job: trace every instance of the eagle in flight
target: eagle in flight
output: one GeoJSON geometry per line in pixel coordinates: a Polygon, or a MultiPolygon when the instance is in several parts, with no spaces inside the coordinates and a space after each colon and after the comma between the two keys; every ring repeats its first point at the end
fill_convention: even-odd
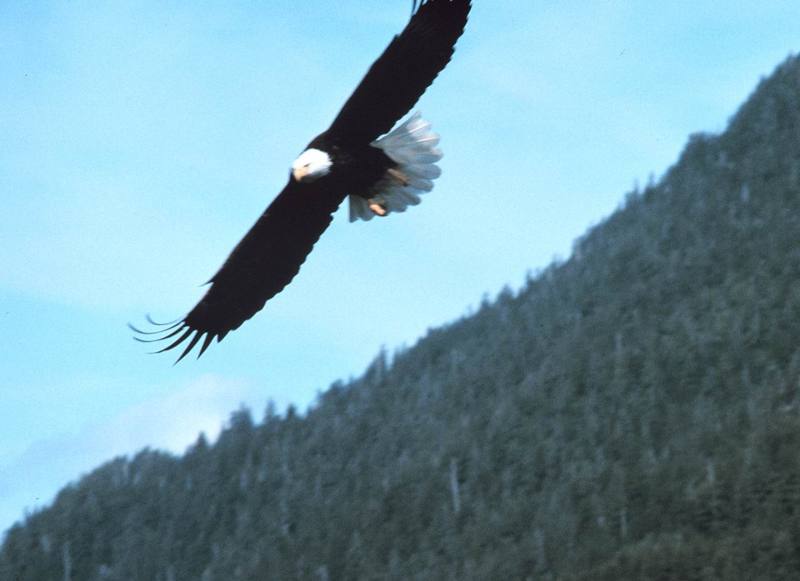
{"type": "Polygon", "coordinates": [[[440,170],[435,164],[443,155],[437,147],[439,138],[419,115],[415,114],[392,130],[393,126],[410,110],[450,60],[457,40],[463,34],[472,0],[423,0],[418,7],[415,0],[411,18],[404,30],[392,40],[381,56],[376,60],[327,130],[315,137],[292,164],[288,183],[233,250],[220,269],[209,281],[210,287],[195,307],[183,318],[173,323],[159,324],[148,317],[148,322],[160,328],[150,331],[142,331],[131,325],[137,340],[144,342],[170,341],[159,353],[171,350],[188,341],[176,363],[202,341],[198,357],[203,354],[215,338],[219,341],[259,311],[294,278],[308,254],[332,220],[332,215],[347,196],[351,221],[400,212],[420,202],[420,195],[431,190],[440,170]]]}

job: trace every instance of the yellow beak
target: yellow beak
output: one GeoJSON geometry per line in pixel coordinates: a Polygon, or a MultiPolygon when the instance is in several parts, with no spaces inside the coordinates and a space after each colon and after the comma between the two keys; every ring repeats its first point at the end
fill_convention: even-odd
{"type": "Polygon", "coordinates": [[[299,182],[303,181],[303,180],[308,174],[308,167],[304,167],[300,166],[302,167],[294,168],[292,171],[295,180],[299,182]]]}

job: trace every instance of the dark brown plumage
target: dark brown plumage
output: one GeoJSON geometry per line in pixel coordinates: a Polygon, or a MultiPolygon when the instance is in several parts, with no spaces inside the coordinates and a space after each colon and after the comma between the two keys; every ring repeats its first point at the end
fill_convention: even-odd
{"type": "Polygon", "coordinates": [[[456,42],[463,32],[471,5],[469,0],[432,0],[422,4],[403,31],[394,38],[382,54],[373,64],[364,78],[345,104],[327,132],[333,140],[340,140],[346,143],[369,143],[390,130],[399,119],[406,115],[452,58],[456,42]]]}
{"type": "Polygon", "coordinates": [[[367,196],[369,190],[394,163],[383,151],[370,146],[375,139],[386,133],[410,110],[452,57],[456,41],[463,32],[471,5],[470,0],[427,0],[416,8],[408,24],[375,62],[343,107],[328,130],[316,137],[308,146],[328,154],[332,164],[324,177],[308,182],[290,177],[289,182],[235,248],[222,266],[209,282],[211,286],[195,307],[182,320],[163,326],[148,320],[161,328],[153,331],[143,331],[131,326],[138,335],[137,340],[147,342],[169,341],[159,352],[171,350],[188,341],[177,361],[182,360],[201,340],[200,357],[215,338],[219,341],[260,310],[293,279],[315,244],[332,220],[332,215],[348,194],[367,196]]]}

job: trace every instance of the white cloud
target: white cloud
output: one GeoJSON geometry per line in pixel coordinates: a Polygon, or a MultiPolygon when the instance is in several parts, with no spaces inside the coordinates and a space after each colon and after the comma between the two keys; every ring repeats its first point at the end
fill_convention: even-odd
{"type": "Polygon", "coordinates": [[[95,435],[106,443],[117,454],[131,451],[147,445],[180,453],[195,440],[199,432],[203,430],[210,439],[216,438],[224,421],[230,412],[249,398],[250,392],[243,382],[229,380],[212,375],[205,375],[183,388],[164,397],[151,400],[129,409],[113,420],[94,429],[95,435]]]}
{"type": "Polygon", "coordinates": [[[23,515],[23,510],[34,508],[50,501],[57,490],[81,475],[116,456],[131,454],[147,446],[181,454],[204,431],[211,441],[216,438],[229,414],[243,403],[253,406],[257,415],[266,402],[258,402],[254,391],[247,383],[214,375],[205,375],[174,391],[136,405],[105,421],[87,426],[78,432],[38,441],[12,462],[0,468],[0,532],[23,515]]]}

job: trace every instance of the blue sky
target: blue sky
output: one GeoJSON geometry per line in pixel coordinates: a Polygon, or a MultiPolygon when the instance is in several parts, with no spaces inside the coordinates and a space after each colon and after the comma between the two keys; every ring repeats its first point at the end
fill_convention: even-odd
{"type": "Polygon", "coordinates": [[[411,2],[362,0],[170,2],[76,1],[0,3],[0,320],[6,341],[0,353],[0,531],[99,462],[149,446],[180,452],[203,430],[213,437],[230,413],[244,403],[260,418],[268,400],[305,407],[334,380],[358,375],[380,348],[413,344],[427,329],[457,318],[507,284],[518,289],[527,272],[569,255],[572,241],[614,209],[634,184],[662,174],[676,159],[690,132],[720,131],[757,82],[800,45],[800,5],[795,1],[673,1],[662,7],[648,1],[478,1],[453,62],[417,106],[442,136],[443,176],[421,206],[384,220],[349,225],[342,209],[291,286],[254,319],[203,355],[172,367],[173,357],[151,356],[131,338],[125,322],[181,316],[198,300],[205,282],[285,182],[291,162],[313,136],[325,128],[373,60],[408,19],[411,2]]]}

